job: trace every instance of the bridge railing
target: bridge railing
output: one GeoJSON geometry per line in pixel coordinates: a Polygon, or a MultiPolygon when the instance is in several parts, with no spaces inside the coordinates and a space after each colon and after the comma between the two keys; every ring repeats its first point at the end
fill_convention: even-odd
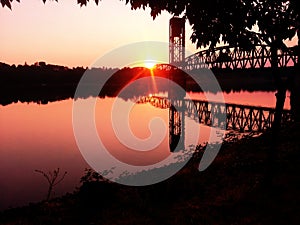
{"type": "MultiPolygon", "coordinates": [[[[218,47],[213,50],[206,50],[200,51],[190,56],[185,59],[185,69],[189,70],[205,68],[230,69],[237,69],[262,68],[271,67],[271,50],[270,46],[265,45],[261,45],[255,47],[251,49],[246,50],[239,47],[232,47],[228,46],[218,47]]],[[[298,55],[295,48],[288,48],[284,50],[280,48],[277,52],[277,57],[278,67],[292,67],[296,65],[298,61],[298,55]]]]}

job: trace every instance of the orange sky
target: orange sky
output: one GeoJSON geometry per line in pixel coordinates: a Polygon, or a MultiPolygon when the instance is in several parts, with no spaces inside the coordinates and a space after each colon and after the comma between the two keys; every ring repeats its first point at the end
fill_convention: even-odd
{"type": "MultiPolygon", "coordinates": [[[[90,2],[87,6],[82,8],[73,0],[66,0],[57,2],[53,1],[47,1],[45,5],[39,0],[32,0],[30,1],[21,1],[21,3],[13,2],[12,12],[7,8],[0,7],[0,26],[1,30],[0,37],[0,61],[10,64],[24,64],[25,61],[29,64],[39,61],[45,61],[49,63],[70,66],[88,66],[105,53],[120,46],[142,41],[159,41],[168,42],[168,26],[171,15],[165,12],[154,20],[150,17],[150,9],[131,11],[130,6],[118,0],[102,0],[97,7],[94,2],[90,2]]],[[[187,39],[186,46],[191,52],[195,51],[194,45],[187,39]]],[[[186,34],[189,38],[192,30],[187,22],[186,27],[186,34]]]]}
{"type": "MultiPolygon", "coordinates": [[[[39,0],[23,1],[21,3],[13,2],[12,11],[7,8],[0,7],[0,62],[4,62],[10,64],[32,64],[38,61],[46,61],[47,63],[65,65],[70,67],[83,66],[90,66],[93,62],[104,54],[118,47],[136,42],[145,41],[155,41],[168,42],[168,27],[171,16],[168,12],[164,12],[153,21],[150,15],[150,9],[132,11],[129,5],[125,5],[125,1],[113,0],[105,0],[101,1],[99,7],[92,1],[86,6],[81,8],[74,0],[54,1],[47,1],[45,5],[39,0]]],[[[186,47],[188,51],[192,53],[196,51],[195,46],[189,39],[192,32],[188,22],[186,24],[186,47]]]]}

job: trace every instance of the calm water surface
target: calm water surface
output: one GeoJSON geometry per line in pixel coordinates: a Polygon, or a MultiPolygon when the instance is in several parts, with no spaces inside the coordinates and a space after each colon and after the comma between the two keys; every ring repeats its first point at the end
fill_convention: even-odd
{"type": "MultiPolygon", "coordinates": [[[[54,196],[59,196],[67,192],[72,192],[79,183],[80,177],[84,174],[84,169],[89,167],[77,146],[72,127],[72,99],[49,103],[45,105],[39,105],[35,103],[16,103],[0,107],[0,210],[10,207],[19,206],[44,199],[47,191],[47,182],[42,176],[33,170],[37,169],[47,171],[60,167],[62,172],[67,171],[68,173],[64,180],[56,186],[54,196]]],[[[148,125],[153,117],[158,117],[165,122],[165,136],[162,140],[161,144],[151,151],[141,152],[137,154],[122,145],[114,134],[110,121],[110,110],[115,98],[99,99],[96,107],[96,123],[98,134],[114,156],[121,161],[135,165],[150,165],[164,160],[171,154],[168,147],[168,110],[156,108],[148,104],[136,104],[130,112],[129,123],[131,129],[137,138],[144,139],[151,136],[151,130],[148,125]]],[[[275,107],[275,96],[273,92],[234,92],[230,93],[224,93],[225,101],[232,103],[271,107],[275,107]]],[[[186,117],[186,130],[200,130],[200,137],[191,134],[186,133],[185,146],[200,144],[208,140],[209,128],[198,124],[192,120],[186,117]]],[[[200,93],[188,93],[194,99],[204,99],[204,95],[200,93]]],[[[125,107],[130,104],[130,100],[119,99],[121,103],[125,107]]],[[[289,109],[289,94],[286,101],[285,108],[289,109]]],[[[116,171],[117,174],[123,171],[116,171]]]]}

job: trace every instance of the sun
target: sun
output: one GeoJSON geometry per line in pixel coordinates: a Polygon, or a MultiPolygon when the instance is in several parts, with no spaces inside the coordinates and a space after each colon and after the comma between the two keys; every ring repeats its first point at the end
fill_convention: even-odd
{"type": "Polygon", "coordinates": [[[149,69],[153,69],[156,65],[156,61],[152,60],[148,60],[144,62],[144,66],[149,69]]]}

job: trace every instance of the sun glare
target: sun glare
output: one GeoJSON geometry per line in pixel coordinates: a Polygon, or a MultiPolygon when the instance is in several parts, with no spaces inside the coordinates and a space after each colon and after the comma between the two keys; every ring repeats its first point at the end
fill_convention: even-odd
{"type": "Polygon", "coordinates": [[[145,67],[149,69],[153,69],[155,67],[156,63],[155,61],[145,61],[144,64],[145,67]]]}

